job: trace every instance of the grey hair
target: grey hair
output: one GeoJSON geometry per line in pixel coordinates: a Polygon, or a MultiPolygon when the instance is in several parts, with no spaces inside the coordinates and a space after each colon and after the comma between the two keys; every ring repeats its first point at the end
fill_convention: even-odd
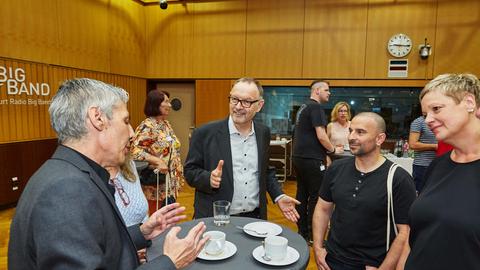
{"type": "Polygon", "coordinates": [[[253,78],[249,77],[242,77],[244,78],[237,79],[233,84],[232,89],[236,84],[241,83],[246,83],[250,84],[252,83],[256,85],[259,93],[259,96],[262,100],[263,98],[263,92],[264,94],[263,88],[260,82],[257,80],[253,78]]]}
{"type": "Polygon", "coordinates": [[[86,121],[88,109],[94,107],[98,107],[101,112],[106,115],[107,119],[112,119],[112,114],[113,108],[121,102],[128,103],[129,95],[125,90],[105,83],[97,80],[86,78],[81,78],[64,81],[53,98],[49,108],[50,119],[52,127],[57,134],[59,143],[63,143],[72,140],[79,140],[89,132],[86,126],[86,121]]]}
{"type": "Polygon", "coordinates": [[[439,75],[427,84],[421,92],[419,97],[421,101],[426,94],[430,92],[439,92],[447,96],[452,98],[458,105],[467,93],[472,94],[475,98],[478,107],[480,103],[480,82],[475,75],[466,73],[467,74],[445,74],[439,75]]]}
{"type": "Polygon", "coordinates": [[[379,114],[372,112],[362,112],[358,114],[353,118],[362,117],[364,117],[372,119],[376,123],[377,129],[379,132],[380,133],[385,133],[386,131],[386,125],[385,121],[379,114]]]}

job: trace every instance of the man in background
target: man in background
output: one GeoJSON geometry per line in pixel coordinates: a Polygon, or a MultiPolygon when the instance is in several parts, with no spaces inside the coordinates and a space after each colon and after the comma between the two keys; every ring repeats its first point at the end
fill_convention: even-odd
{"type": "Polygon", "coordinates": [[[296,199],[301,203],[296,207],[300,217],[297,225],[299,234],[302,235],[307,242],[312,242],[312,218],[316,203],[318,199],[318,191],[321,185],[327,164],[327,154],[335,152],[335,147],[330,141],[326,132],[326,127],[328,123],[327,118],[321,104],[328,102],[330,94],[329,86],[328,82],[319,80],[312,82],[310,89],[311,93],[310,98],[306,103],[301,106],[297,113],[294,133],[292,159],[296,175],[297,185],[296,199]]]}
{"type": "Polygon", "coordinates": [[[139,267],[146,269],[175,269],[184,268],[194,261],[207,239],[199,240],[207,227],[201,222],[191,229],[185,239],[176,238],[180,227],[173,227],[166,236],[163,248],[164,255],[154,259],[141,266],[137,255],[137,249],[145,248],[152,239],[165,231],[186,216],[176,216],[185,210],[177,203],[165,207],[157,211],[144,223],[126,227],[114,200],[115,188],[109,184],[109,173],[104,167],[118,166],[124,162],[129,149],[130,139],[133,134],[127,109],[128,94],[125,90],[91,79],[74,79],[63,83],[54,97],[49,109],[51,124],[58,136],[59,145],[52,157],[43,164],[30,179],[17,205],[16,212],[11,224],[8,257],[9,269],[135,269],[139,267]]]}
{"type": "Polygon", "coordinates": [[[226,200],[231,202],[230,214],[234,215],[267,219],[267,206],[266,191],[270,194],[271,198],[279,207],[286,218],[295,223],[299,217],[295,208],[296,200],[284,194],[275,178],[267,176],[268,165],[270,152],[270,131],[268,127],[253,121],[255,114],[260,111],[264,103],[263,97],[263,89],[258,81],[252,78],[241,78],[234,83],[229,96],[229,117],[223,120],[208,123],[194,131],[191,138],[189,151],[184,169],[186,179],[190,186],[195,187],[194,218],[200,218],[213,216],[212,203],[218,200],[226,200]]]}
{"type": "Polygon", "coordinates": [[[372,112],[363,112],[354,117],[350,125],[349,144],[351,152],[354,156],[336,160],[327,170],[319,193],[319,197],[313,219],[314,252],[318,268],[322,270],[355,270],[394,269],[400,257],[404,243],[408,240],[409,230],[408,223],[408,211],[416,196],[415,189],[411,176],[403,168],[398,167],[393,176],[392,192],[393,198],[394,219],[390,220],[390,240],[387,247],[387,178],[392,162],[384,158],[380,153],[381,146],[386,138],[386,126],[382,117],[372,112]],[[330,229],[325,248],[324,239],[330,221],[330,229]],[[398,227],[398,234],[395,238],[393,226],[398,227]]]}

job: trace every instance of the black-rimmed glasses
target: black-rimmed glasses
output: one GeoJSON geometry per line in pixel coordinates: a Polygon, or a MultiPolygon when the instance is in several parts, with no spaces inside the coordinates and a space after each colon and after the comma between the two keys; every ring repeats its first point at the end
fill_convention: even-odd
{"type": "Polygon", "coordinates": [[[128,206],[130,202],[128,194],[125,191],[122,184],[121,183],[118,179],[117,177],[114,178],[109,180],[109,183],[114,186],[120,197],[124,205],[124,206],[128,206]]]}
{"type": "Polygon", "coordinates": [[[245,108],[249,108],[255,103],[259,101],[260,101],[260,99],[251,101],[249,100],[245,100],[239,99],[235,97],[231,96],[229,96],[229,102],[233,105],[238,105],[236,104],[241,103],[241,106],[245,108]]]}

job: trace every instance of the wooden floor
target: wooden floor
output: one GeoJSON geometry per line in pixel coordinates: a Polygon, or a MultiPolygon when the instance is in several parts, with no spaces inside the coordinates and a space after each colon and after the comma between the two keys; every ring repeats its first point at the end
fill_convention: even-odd
{"type": "MultiPolygon", "coordinates": [[[[13,208],[0,211],[0,270],[7,269],[7,252],[10,223],[15,210],[13,208]]],[[[187,207],[187,211],[188,221],[193,217],[193,204],[194,194],[193,190],[187,184],[180,194],[178,200],[181,204],[187,207]]],[[[286,220],[282,215],[277,206],[272,205],[271,201],[269,201],[268,214],[269,220],[275,223],[284,225],[284,226],[288,227],[294,231],[296,231],[296,225],[286,220]]],[[[293,197],[294,197],[296,190],[296,181],[287,181],[284,185],[283,189],[285,193],[293,197]]],[[[310,247],[310,261],[307,268],[310,270],[317,269],[313,257],[312,249],[310,247]]]]}

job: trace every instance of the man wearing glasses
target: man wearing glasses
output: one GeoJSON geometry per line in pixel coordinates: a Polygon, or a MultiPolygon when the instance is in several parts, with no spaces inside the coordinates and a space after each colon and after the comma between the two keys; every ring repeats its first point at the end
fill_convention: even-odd
{"type": "Polygon", "coordinates": [[[194,218],[213,217],[212,202],[219,200],[226,200],[231,202],[230,214],[234,215],[266,219],[267,215],[266,202],[266,190],[270,195],[272,199],[279,207],[286,218],[295,223],[299,216],[295,209],[296,200],[284,194],[275,178],[268,176],[268,165],[270,149],[270,132],[269,128],[253,121],[255,114],[260,111],[264,103],[262,96],[264,91],[259,82],[252,78],[241,78],[234,83],[229,96],[229,109],[230,115],[226,119],[209,123],[195,130],[191,139],[189,151],[184,169],[186,179],[189,184],[196,189],[194,205],[194,218]]]}

